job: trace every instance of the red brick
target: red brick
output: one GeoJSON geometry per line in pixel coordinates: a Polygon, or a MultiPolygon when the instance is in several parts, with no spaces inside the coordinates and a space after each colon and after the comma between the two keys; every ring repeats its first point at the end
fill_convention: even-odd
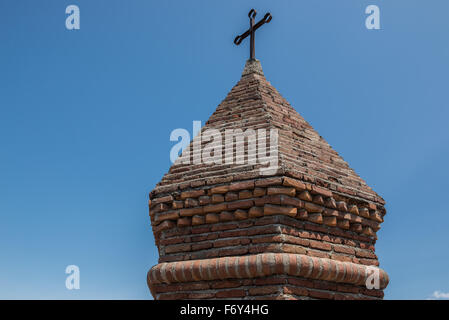
{"type": "Polygon", "coordinates": [[[247,189],[254,189],[254,181],[246,181],[242,182],[233,183],[229,186],[229,190],[231,191],[247,189]]]}
{"type": "Polygon", "coordinates": [[[210,190],[211,194],[223,194],[229,191],[229,186],[225,185],[223,186],[221,186],[215,187],[211,189],[210,190]]]}
{"type": "Polygon", "coordinates": [[[313,198],[313,202],[316,204],[323,206],[324,205],[324,201],[322,196],[320,195],[315,195],[313,198]]]}
{"type": "MultiPolygon", "coordinates": [[[[278,253],[282,252],[286,252],[281,244],[259,244],[261,245],[256,245],[249,248],[249,252],[252,254],[254,254],[266,252],[278,253]]],[[[286,246],[285,244],[284,247],[286,246]]]]}
{"type": "MultiPolygon", "coordinates": [[[[247,209],[253,206],[254,206],[254,204],[253,200],[242,200],[233,202],[227,204],[227,209],[230,210],[243,209],[247,209]]],[[[223,210],[225,210],[224,208],[223,210]]]]}
{"type": "Polygon", "coordinates": [[[214,247],[217,248],[231,246],[235,246],[240,244],[240,239],[238,238],[236,239],[228,239],[216,240],[213,244],[214,247]]]}
{"type": "Polygon", "coordinates": [[[227,201],[228,202],[238,200],[239,198],[238,194],[233,192],[228,192],[227,194],[226,192],[225,201],[227,201]]]}
{"type": "Polygon", "coordinates": [[[217,204],[209,205],[204,207],[204,212],[207,213],[218,212],[227,210],[226,209],[226,203],[219,203],[221,204],[217,204]]]}
{"type": "Polygon", "coordinates": [[[238,225],[235,223],[228,223],[224,224],[220,224],[212,225],[211,227],[211,231],[221,231],[234,229],[238,228],[238,225]]]}
{"type": "Polygon", "coordinates": [[[355,205],[350,205],[348,209],[349,209],[349,212],[355,215],[359,215],[359,211],[357,206],[355,205]]]}
{"type": "Polygon", "coordinates": [[[179,212],[177,211],[168,211],[170,212],[166,212],[160,213],[155,215],[155,222],[160,222],[166,220],[175,220],[179,218],[179,212]]]}
{"type": "Polygon", "coordinates": [[[268,225],[256,228],[253,228],[247,231],[249,236],[256,235],[266,234],[275,233],[279,233],[279,227],[275,225],[272,225],[268,224],[268,225]]]}
{"type": "Polygon", "coordinates": [[[352,293],[357,294],[359,292],[359,288],[355,286],[345,285],[338,285],[337,287],[337,291],[349,293],[352,293]]]}
{"type": "Polygon", "coordinates": [[[168,229],[173,228],[175,227],[175,223],[173,221],[167,220],[165,221],[164,221],[158,225],[157,226],[153,226],[153,231],[155,232],[159,232],[168,229]]]}
{"type": "Polygon", "coordinates": [[[211,200],[209,196],[201,196],[197,199],[199,200],[199,204],[202,206],[209,204],[211,200]]]}
{"type": "Polygon", "coordinates": [[[200,225],[205,223],[205,217],[203,216],[196,215],[192,217],[192,225],[200,225]]]}
{"type": "Polygon", "coordinates": [[[309,214],[308,215],[308,220],[315,223],[321,224],[323,223],[323,219],[322,214],[318,213],[311,213],[309,214]]]}
{"type": "Polygon", "coordinates": [[[315,281],[314,284],[314,288],[317,289],[331,291],[336,291],[337,289],[337,284],[329,282],[315,281]]]}
{"type": "Polygon", "coordinates": [[[347,256],[340,254],[333,253],[331,256],[332,259],[345,262],[352,262],[352,258],[349,256],[347,256]]]}
{"type": "Polygon", "coordinates": [[[328,226],[335,227],[337,224],[337,218],[335,217],[324,217],[323,220],[323,224],[327,225],[328,226]]]}
{"type": "Polygon", "coordinates": [[[309,202],[313,200],[312,197],[309,192],[305,190],[305,191],[300,192],[298,197],[302,200],[306,201],[310,201],[309,202]]]}
{"type": "Polygon", "coordinates": [[[324,207],[321,206],[313,203],[311,202],[305,202],[304,204],[304,208],[310,213],[322,213],[324,211],[324,207]]]}
{"type": "Polygon", "coordinates": [[[297,189],[298,190],[305,190],[306,188],[305,184],[298,180],[287,177],[284,177],[283,181],[283,185],[293,187],[297,189]]]}
{"type": "Polygon", "coordinates": [[[213,246],[211,242],[205,242],[207,243],[192,244],[191,247],[192,251],[196,251],[200,250],[209,249],[213,246]]]}
{"type": "Polygon", "coordinates": [[[220,194],[213,194],[211,197],[211,202],[214,203],[219,203],[224,201],[224,196],[220,194]]]}
{"type": "Polygon", "coordinates": [[[212,299],[214,297],[214,293],[206,292],[193,292],[188,294],[188,299],[212,299]]]}
{"type": "Polygon", "coordinates": [[[237,248],[234,248],[222,249],[218,251],[219,256],[233,256],[242,255],[248,253],[248,248],[246,247],[241,247],[237,248]]]}
{"type": "Polygon", "coordinates": [[[334,245],[333,248],[335,252],[348,254],[353,255],[355,254],[355,252],[354,248],[342,246],[334,245]]]}
{"type": "Polygon", "coordinates": [[[303,220],[307,220],[308,218],[308,212],[304,209],[300,209],[297,214],[297,218],[303,220]]]}
{"type": "Polygon", "coordinates": [[[270,235],[268,236],[259,237],[253,238],[252,237],[251,242],[255,244],[260,243],[279,243],[283,242],[283,237],[280,235],[270,235]]]}
{"type": "Polygon", "coordinates": [[[198,207],[194,208],[188,208],[180,209],[180,215],[183,216],[191,216],[204,213],[203,212],[203,207],[198,207]]]}
{"type": "Polygon", "coordinates": [[[288,243],[295,244],[303,246],[309,246],[310,242],[308,239],[305,239],[292,236],[285,236],[285,241],[288,243]]]}
{"type": "Polygon", "coordinates": [[[270,285],[279,284],[283,284],[287,281],[283,278],[279,277],[276,277],[272,278],[256,278],[253,280],[253,284],[258,286],[263,285],[270,285]]]}
{"type": "MultiPolygon", "coordinates": [[[[173,237],[175,238],[162,239],[160,240],[160,244],[162,245],[166,245],[177,244],[185,242],[185,240],[190,240],[188,238],[182,237],[173,237]]],[[[190,241],[186,241],[188,242],[190,241]]]]}
{"type": "Polygon", "coordinates": [[[234,216],[232,212],[224,211],[223,211],[219,214],[219,218],[221,222],[223,222],[232,221],[234,218],[234,216]]]}
{"type": "Polygon", "coordinates": [[[287,215],[292,217],[296,216],[297,212],[297,208],[293,207],[282,206],[278,206],[266,204],[264,207],[264,215],[273,215],[278,214],[287,215]]]}
{"type": "Polygon", "coordinates": [[[179,209],[183,208],[184,204],[182,201],[174,201],[172,204],[172,208],[175,209],[179,209]]]}
{"type": "Polygon", "coordinates": [[[215,283],[211,284],[211,288],[216,289],[234,288],[239,287],[242,285],[241,281],[237,280],[222,280],[224,281],[214,282],[215,283]]]}
{"type": "Polygon", "coordinates": [[[165,252],[166,254],[182,252],[189,251],[191,250],[191,245],[189,244],[180,244],[178,245],[174,245],[166,246],[165,248],[165,252]]]}
{"type": "Polygon", "coordinates": [[[205,222],[209,224],[213,223],[217,223],[221,220],[220,219],[218,214],[210,213],[205,216],[205,222]]]}
{"type": "Polygon", "coordinates": [[[347,212],[348,210],[346,203],[344,201],[341,201],[337,202],[337,207],[340,211],[347,212]]]}
{"type": "Polygon", "coordinates": [[[318,187],[313,185],[312,187],[312,191],[321,195],[328,197],[332,197],[332,192],[328,190],[318,187]]]}
{"type": "Polygon", "coordinates": [[[248,214],[250,218],[260,217],[263,216],[263,208],[259,207],[253,207],[249,210],[248,214]]]}
{"type": "Polygon", "coordinates": [[[184,199],[182,200],[189,198],[196,198],[205,194],[205,191],[203,190],[193,190],[191,191],[185,191],[181,193],[181,199],[184,199]]]}
{"type": "Polygon", "coordinates": [[[354,223],[350,225],[350,230],[358,233],[362,232],[363,229],[361,224],[357,223],[354,223]]]}
{"type": "Polygon", "coordinates": [[[369,209],[367,208],[360,208],[359,211],[360,216],[367,218],[371,218],[370,217],[369,209]]]}
{"type": "Polygon", "coordinates": [[[313,288],[313,282],[314,281],[305,279],[289,277],[287,280],[288,283],[293,285],[296,286],[304,287],[313,288]]]}
{"type": "Polygon", "coordinates": [[[246,295],[245,290],[241,289],[230,289],[232,290],[220,291],[215,294],[216,298],[240,298],[245,296],[246,295]]]}
{"type": "Polygon", "coordinates": [[[173,200],[173,196],[169,195],[167,196],[166,196],[158,198],[152,199],[152,203],[153,205],[155,204],[168,202],[172,202],[173,200]]]}
{"type": "Polygon", "coordinates": [[[205,185],[205,181],[197,180],[198,181],[194,181],[190,182],[190,187],[194,188],[199,187],[205,185]]]}
{"type": "Polygon", "coordinates": [[[313,298],[321,299],[325,299],[329,300],[334,299],[334,294],[333,292],[319,291],[312,290],[308,290],[309,294],[310,297],[313,298]]]}
{"type": "Polygon", "coordinates": [[[277,286],[262,286],[260,287],[255,287],[249,288],[248,293],[249,291],[249,295],[253,296],[262,295],[268,295],[278,293],[280,290],[281,289],[277,286]]]}
{"type": "Polygon", "coordinates": [[[283,289],[284,294],[300,296],[304,296],[304,297],[308,296],[308,290],[304,288],[302,288],[291,286],[284,286],[283,289]]]}
{"type": "Polygon", "coordinates": [[[248,212],[244,210],[239,209],[234,212],[235,219],[236,218],[238,220],[243,220],[248,218],[248,212]]]}
{"type": "Polygon", "coordinates": [[[184,293],[167,293],[159,294],[157,297],[157,299],[162,300],[178,300],[187,299],[188,297],[188,293],[182,292],[184,293]]]}
{"type": "Polygon", "coordinates": [[[267,195],[276,195],[281,194],[279,195],[295,196],[296,192],[296,190],[295,188],[277,187],[269,187],[267,190],[267,195]]]}
{"type": "Polygon", "coordinates": [[[277,216],[271,216],[267,217],[263,217],[259,219],[256,220],[254,224],[256,225],[254,226],[264,226],[266,225],[279,223],[279,217],[277,216]]]}
{"type": "Polygon", "coordinates": [[[339,217],[340,215],[339,216],[339,211],[333,209],[325,208],[323,212],[323,215],[329,217],[339,217]]]}
{"type": "Polygon", "coordinates": [[[282,246],[283,252],[289,253],[300,254],[306,254],[307,252],[308,251],[304,248],[297,245],[285,244],[282,246]]]}
{"type": "Polygon", "coordinates": [[[344,220],[338,219],[337,222],[337,226],[343,229],[347,229],[346,230],[350,228],[350,222],[348,220],[344,220]]]}
{"type": "Polygon", "coordinates": [[[377,259],[377,256],[373,253],[369,251],[365,250],[357,250],[355,253],[357,257],[365,258],[376,259],[377,259]]]}
{"type": "Polygon", "coordinates": [[[265,196],[261,198],[258,198],[254,199],[254,201],[256,206],[262,206],[265,204],[275,204],[280,205],[281,203],[281,196],[279,195],[272,195],[268,196],[265,196]]]}
{"type": "Polygon", "coordinates": [[[336,202],[332,197],[328,197],[330,198],[327,198],[325,202],[325,206],[326,206],[332,209],[336,209],[337,207],[336,202]]]}
{"type": "Polygon", "coordinates": [[[266,179],[256,180],[255,185],[257,187],[264,187],[274,185],[281,185],[282,183],[282,178],[280,177],[273,177],[275,178],[270,178],[266,179]]]}
{"type": "Polygon", "coordinates": [[[300,200],[297,198],[290,197],[285,195],[282,195],[281,198],[281,204],[284,205],[288,205],[301,208],[304,207],[304,203],[300,200]]]}
{"type": "Polygon", "coordinates": [[[203,226],[201,227],[196,227],[192,228],[191,232],[192,234],[196,234],[205,233],[210,231],[210,226],[203,226]]]}
{"type": "Polygon", "coordinates": [[[260,188],[258,187],[254,189],[253,193],[254,197],[260,197],[265,195],[266,193],[266,189],[264,188],[260,188]]]}
{"type": "Polygon", "coordinates": [[[329,258],[330,254],[327,252],[320,251],[316,250],[309,249],[308,251],[307,249],[307,254],[313,257],[324,258],[329,258]]]}
{"type": "Polygon", "coordinates": [[[186,198],[184,202],[184,206],[187,208],[197,207],[199,205],[199,201],[195,199],[191,198],[186,198]]]}
{"type": "Polygon", "coordinates": [[[249,190],[244,190],[240,191],[238,195],[239,199],[248,199],[253,197],[253,192],[249,190]]]}

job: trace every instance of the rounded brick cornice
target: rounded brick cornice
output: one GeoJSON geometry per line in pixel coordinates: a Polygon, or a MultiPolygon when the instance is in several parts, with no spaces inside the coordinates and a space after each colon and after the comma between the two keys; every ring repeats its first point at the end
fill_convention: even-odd
{"type": "Polygon", "coordinates": [[[164,284],[231,279],[247,279],[277,275],[284,275],[301,277],[309,279],[319,280],[363,286],[371,273],[369,269],[379,269],[379,281],[380,289],[384,289],[388,285],[389,279],[387,273],[380,268],[316,257],[299,254],[279,253],[262,253],[260,254],[243,256],[183,261],[157,264],[148,271],[147,278],[148,286],[153,293],[153,285],[164,284]]]}

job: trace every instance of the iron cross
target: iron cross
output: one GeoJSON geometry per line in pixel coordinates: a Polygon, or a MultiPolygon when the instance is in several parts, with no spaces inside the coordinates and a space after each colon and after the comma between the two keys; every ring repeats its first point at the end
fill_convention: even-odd
{"type": "Polygon", "coordinates": [[[239,45],[242,41],[244,39],[249,35],[250,35],[250,59],[253,60],[255,59],[255,31],[264,24],[270,22],[272,18],[271,14],[267,13],[260,21],[255,24],[255,17],[257,13],[255,9],[251,9],[248,15],[248,16],[250,20],[250,28],[244,33],[238,36],[234,39],[234,44],[239,45]]]}

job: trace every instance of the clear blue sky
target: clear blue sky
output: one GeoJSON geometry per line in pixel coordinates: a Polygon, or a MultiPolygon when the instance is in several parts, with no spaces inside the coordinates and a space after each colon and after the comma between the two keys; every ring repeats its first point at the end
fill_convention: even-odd
{"type": "Polygon", "coordinates": [[[238,47],[233,45],[233,38],[247,29],[249,8],[256,7],[260,16],[269,10],[274,19],[257,33],[256,55],[261,61],[266,77],[280,92],[387,202],[387,213],[376,247],[382,267],[389,273],[391,279],[385,298],[427,299],[434,291],[449,292],[449,213],[447,207],[449,173],[449,40],[449,0],[386,0],[232,1],[84,1],[43,1],[3,0],[0,5],[0,298],[98,298],[151,299],[145,280],[147,270],[157,262],[157,252],[149,223],[147,204],[148,193],[169,168],[170,132],[177,127],[191,130],[193,120],[206,121],[239,78],[248,54],[248,40],[238,47]],[[79,5],[81,12],[81,30],[71,31],[65,29],[65,7],[70,4],[79,5]],[[381,12],[381,30],[366,30],[364,9],[370,4],[379,5],[381,12]],[[65,289],[65,267],[70,264],[79,265],[81,272],[81,290],[65,289]]]}

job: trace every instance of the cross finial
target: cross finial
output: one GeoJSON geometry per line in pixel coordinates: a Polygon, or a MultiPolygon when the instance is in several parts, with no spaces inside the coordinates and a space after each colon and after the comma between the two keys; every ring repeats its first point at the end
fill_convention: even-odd
{"type": "Polygon", "coordinates": [[[255,24],[255,17],[257,13],[256,10],[252,9],[249,11],[248,16],[250,20],[250,28],[244,33],[236,37],[234,41],[235,44],[238,45],[249,35],[250,35],[250,58],[251,60],[255,60],[255,31],[264,24],[270,22],[272,18],[271,14],[269,13],[265,14],[265,15],[260,21],[255,24]]]}

